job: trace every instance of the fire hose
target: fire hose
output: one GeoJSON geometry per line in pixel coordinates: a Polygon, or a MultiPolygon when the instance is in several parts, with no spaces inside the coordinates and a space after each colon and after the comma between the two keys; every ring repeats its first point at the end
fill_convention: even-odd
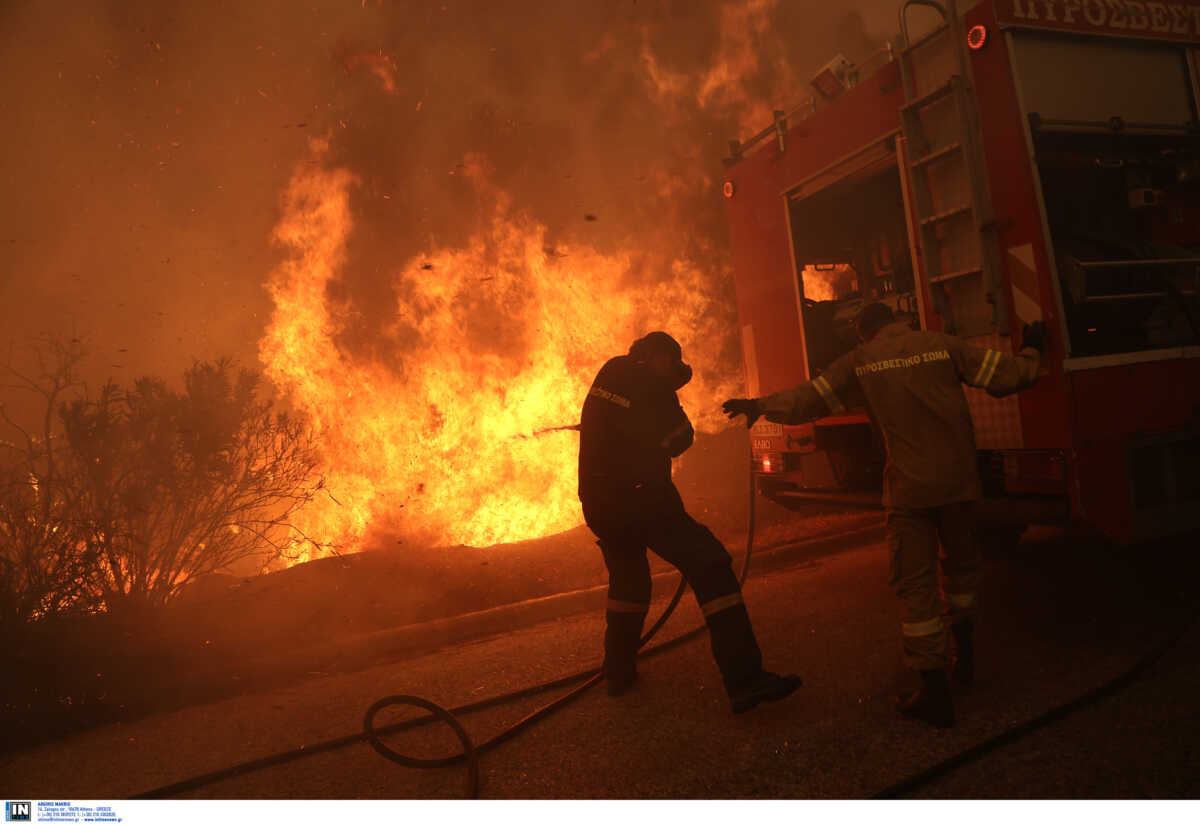
{"type": "MultiPolygon", "coordinates": [[[[566,705],[603,680],[603,673],[596,668],[574,673],[554,680],[449,709],[422,697],[413,695],[392,695],[379,699],[368,708],[363,719],[363,731],[272,755],[197,776],[136,795],[133,799],[151,799],[171,797],[239,776],[367,741],[383,757],[409,768],[434,769],[463,764],[467,766],[467,798],[477,798],[479,789],[479,757],[566,705]],[[482,743],[475,744],[460,721],[460,716],[572,685],[573,689],[529,714],[482,743]],[[381,736],[423,726],[439,720],[451,728],[462,744],[462,751],[456,755],[440,758],[421,758],[401,754],[384,743],[381,736]],[[399,705],[413,706],[426,710],[431,714],[378,727],[374,726],[376,715],[385,708],[399,705]]],[[[646,646],[672,615],[687,588],[686,580],[681,578],[666,608],[640,640],[639,656],[655,655],[680,645],[706,630],[704,624],[652,647],[646,646]]],[[[755,525],[755,490],[753,465],[751,460],[746,548],[739,577],[739,585],[745,585],[752,553],[755,525]]],[[[553,428],[536,433],[577,429],[578,425],[553,428]]]]}
{"type": "MultiPolygon", "coordinates": [[[[379,699],[368,708],[363,719],[363,731],[253,760],[150,790],[132,797],[136,799],[167,798],[246,774],[366,742],[385,758],[409,768],[432,769],[467,764],[466,790],[469,798],[479,797],[479,757],[563,707],[604,679],[599,668],[577,672],[554,680],[449,709],[416,695],[392,695],[379,699]],[[477,746],[459,720],[460,716],[574,685],[571,690],[516,722],[477,746]],[[459,754],[441,758],[419,758],[399,753],[381,741],[381,736],[424,726],[438,720],[451,727],[463,747],[459,754]],[[416,706],[431,714],[375,727],[375,717],[385,708],[401,705],[416,706]]],[[[1182,640],[1200,617],[1198,609],[1162,642],[1125,671],[1075,699],[1053,707],[1039,715],[903,779],[874,794],[873,798],[901,798],[1004,746],[1024,738],[1132,685],[1182,640]]],[[[640,641],[639,656],[655,655],[685,643],[705,630],[703,625],[654,646],[646,647],[674,612],[688,586],[682,578],[667,606],[640,641]]],[[[752,555],[755,524],[755,500],[754,465],[751,461],[746,548],[738,583],[745,584],[752,555]]]]}

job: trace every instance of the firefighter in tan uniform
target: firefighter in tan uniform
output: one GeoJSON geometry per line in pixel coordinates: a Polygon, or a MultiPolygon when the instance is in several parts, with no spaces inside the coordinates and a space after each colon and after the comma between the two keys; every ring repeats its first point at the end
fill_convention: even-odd
{"type": "Polygon", "coordinates": [[[951,335],[913,330],[905,323],[896,322],[889,307],[874,303],[862,309],[855,326],[863,343],[837,360],[820,376],[795,388],[758,399],[731,399],[723,405],[730,418],[744,413],[750,426],[762,414],[775,423],[796,424],[843,412],[852,399],[863,402],[888,451],[883,488],[891,559],[890,582],[902,605],[901,627],[906,665],[921,672],[922,689],[897,699],[898,710],[938,727],[953,727],[955,717],[948,676],[947,623],[955,638],[957,654],[953,678],[964,687],[970,687],[974,674],[973,620],[982,566],[981,552],[974,530],[971,504],[981,496],[974,431],[962,384],[980,388],[998,398],[1031,386],[1036,380],[1047,333],[1041,322],[1025,326],[1021,348],[1016,356],[974,347],[951,335]],[[938,578],[939,540],[946,609],[942,608],[938,578]]]}

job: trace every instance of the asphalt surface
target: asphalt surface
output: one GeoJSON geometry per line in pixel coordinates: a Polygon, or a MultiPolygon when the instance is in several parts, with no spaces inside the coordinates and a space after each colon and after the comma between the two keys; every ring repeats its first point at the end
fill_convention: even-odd
{"type": "MultiPolygon", "coordinates": [[[[1194,540],[1141,550],[1115,550],[1091,540],[1047,532],[1030,537],[1014,552],[990,560],[981,598],[978,685],[958,701],[959,725],[951,731],[933,731],[895,715],[891,695],[915,681],[901,668],[895,603],[886,587],[887,547],[878,542],[808,559],[751,578],[745,594],[770,669],[801,674],[806,683],[794,697],[738,717],[731,715],[704,637],[643,661],[638,686],[623,698],[609,698],[600,687],[482,759],[482,796],[489,798],[861,798],[871,796],[1108,682],[1183,630],[1178,642],[1134,685],[916,790],[914,796],[934,798],[1195,798],[1200,781],[1197,757],[1200,630],[1194,625],[1197,561],[1190,551],[1194,540]]],[[[452,707],[599,665],[602,615],[589,611],[441,649],[435,653],[344,674],[315,676],[293,685],[104,727],[6,758],[0,765],[0,795],[38,798],[121,798],[226,766],[360,731],[363,710],[381,695],[409,692],[452,707]]],[[[417,770],[400,768],[360,744],[213,784],[184,797],[237,798],[458,798],[464,791],[465,769],[417,770]]],[[[458,748],[452,732],[440,725],[392,736],[389,743],[414,756],[450,755],[458,748]]],[[[489,737],[546,701],[534,697],[463,718],[476,741],[489,737]]],[[[699,612],[690,594],[664,631],[668,638],[700,623],[699,612]]]]}

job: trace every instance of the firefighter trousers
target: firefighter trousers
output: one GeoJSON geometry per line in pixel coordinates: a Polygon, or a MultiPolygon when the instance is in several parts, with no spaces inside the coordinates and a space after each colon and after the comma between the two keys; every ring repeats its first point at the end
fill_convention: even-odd
{"type": "Polygon", "coordinates": [[[727,691],[733,691],[754,679],[762,670],[762,659],[729,554],[709,529],[688,516],[674,486],[662,488],[641,488],[623,499],[605,496],[599,500],[583,499],[585,519],[597,538],[609,573],[605,673],[626,673],[632,670],[643,624],[651,599],[651,576],[646,552],[648,548],[680,570],[693,591],[708,624],[713,655],[727,691]]]}
{"type": "Polygon", "coordinates": [[[975,526],[972,502],[958,502],[928,509],[890,509],[887,514],[887,532],[890,551],[890,584],[900,603],[905,665],[918,670],[943,669],[948,664],[947,629],[950,624],[974,617],[977,601],[977,589],[982,576],[982,554],[975,526]],[[939,566],[944,586],[939,588],[939,566]]]}

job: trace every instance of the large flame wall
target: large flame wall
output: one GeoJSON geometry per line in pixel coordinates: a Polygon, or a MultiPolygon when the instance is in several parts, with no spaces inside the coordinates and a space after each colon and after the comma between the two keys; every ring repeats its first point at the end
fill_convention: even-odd
{"type": "Polygon", "coordinates": [[[567,529],[582,521],[575,493],[577,438],[571,431],[533,435],[540,429],[576,422],[590,380],[606,358],[623,353],[634,338],[658,327],[674,333],[698,369],[683,397],[701,429],[719,425],[718,401],[737,391],[740,381],[720,356],[730,312],[711,291],[724,272],[705,271],[685,260],[669,262],[666,277],[651,285],[629,285],[630,257],[605,255],[584,246],[548,248],[544,228],[515,209],[505,194],[490,190],[483,163],[471,160],[465,170],[495,206],[491,221],[462,248],[443,249],[397,264],[389,275],[395,296],[394,321],[384,335],[402,358],[385,361],[347,352],[338,341],[356,316],[331,298],[330,284],[341,276],[354,223],[351,193],[360,182],[351,171],[327,163],[325,144],[315,141],[312,158],[301,164],[287,191],[276,237],[289,255],[269,281],[276,309],[260,351],[269,375],[312,420],[320,433],[330,494],[304,515],[302,527],[313,538],[352,547],[370,527],[388,525],[433,541],[477,546],[524,539],[567,529]]]}

